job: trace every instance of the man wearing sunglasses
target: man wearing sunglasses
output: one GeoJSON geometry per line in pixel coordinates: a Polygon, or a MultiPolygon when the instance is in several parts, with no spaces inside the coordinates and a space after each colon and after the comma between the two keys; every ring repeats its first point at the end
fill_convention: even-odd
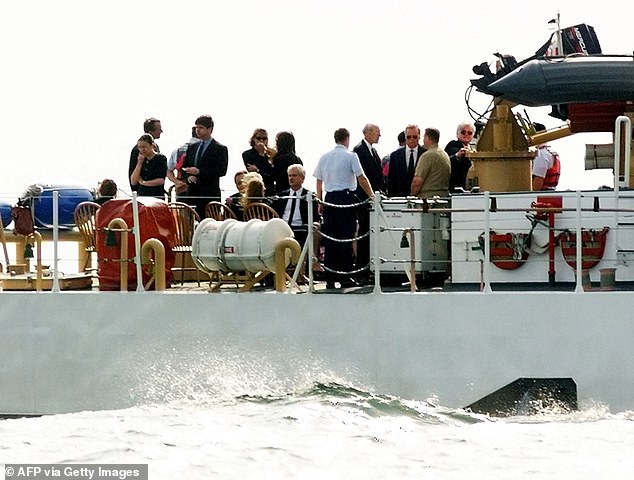
{"type": "Polygon", "coordinates": [[[427,150],[419,144],[420,136],[420,128],[416,125],[408,125],[405,130],[405,145],[393,152],[390,156],[387,183],[387,191],[388,197],[405,197],[409,195],[412,182],[419,157],[427,150]]]}

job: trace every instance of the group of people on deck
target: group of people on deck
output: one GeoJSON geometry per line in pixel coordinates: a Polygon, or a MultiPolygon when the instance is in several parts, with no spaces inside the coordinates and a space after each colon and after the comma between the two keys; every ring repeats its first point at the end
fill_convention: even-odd
{"type": "MultiPolygon", "coordinates": [[[[329,237],[344,239],[357,237],[355,258],[351,242],[324,241],[324,262],[327,270],[329,287],[335,287],[335,280],[343,287],[371,282],[369,241],[370,213],[368,201],[377,193],[390,197],[416,196],[420,198],[443,197],[466,190],[471,161],[468,155],[476,131],[473,123],[463,122],[458,125],[455,138],[443,149],[439,146],[440,132],[435,128],[426,128],[421,139],[421,130],[417,125],[409,124],[399,136],[399,148],[382,160],[374,147],[381,135],[380,127],[369,123],[362,129],[363,139],[350,151],[350,132],[342,127],[334,133],[335,148],[321,157],[313,174],[317,182],[316,197],[320,202],[318,210],[315,202],[314,220],[321,223],[322,231],[329,237]],[[333,206],[355,205],[353,209],[333,206]]],[[[206,204],[212,200],[221,201],[220,178],[226,176],[228,165],[228,149],[212,137],[214,123],[211,115],[201,115],[195,121],[190,140],[173,151],[169,159],[161,153],[155,141],[162,133],[161,121],[153,117],[143,122],[144,133],[131,151],[128,173],[131,187],[138,195],[164,198],[167,178],[173,185],[178,199],[194,206],[200,218],[204,218],[206,204]]],[[[275,147],[269,146],[268,131],[257,127],[249,140],[250,148],[242,153],[244,168],[235,173],[234,179],[237,191],[224,201],[240,219],[243,207],[253,201],[262,201],[274,207],[280,217],[287,221],[296,232],[306,232],[308,197],[311,193],[302,186],[307,174],[295,150],[295,138],[290,131],[279,132],[275,138],[275,147]]],[[[300,245],[307,237],[300,233],[300,245]]]]}

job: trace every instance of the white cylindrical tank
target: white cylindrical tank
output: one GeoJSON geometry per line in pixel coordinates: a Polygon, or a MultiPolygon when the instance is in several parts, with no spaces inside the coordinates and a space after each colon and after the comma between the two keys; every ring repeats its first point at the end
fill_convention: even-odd
{"type": "MultiPolygon", "coordinates": [[[[275,271],[275,249],[278,243],[285,238],[294,236],[292,230],[284,220],[278,218],[267,221],[253,219],[246,222],[241,222],[231,219],[220,222],[209,218],[201,221],[195,230],[192,241],[192,258],[199,269],[206,272],[219,271],[243,271],[256,272],[264,270],[275,271]]],[[[286,251],[286,265],[290,264],[290,252],[286,251]]]]}

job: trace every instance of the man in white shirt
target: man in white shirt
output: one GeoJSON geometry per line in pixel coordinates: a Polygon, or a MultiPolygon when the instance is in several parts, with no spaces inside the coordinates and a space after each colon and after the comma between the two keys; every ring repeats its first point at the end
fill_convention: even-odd
{"type": "MultiPolygon", "coordinates": [[[[317,199],[325,201],[325,205],[320,204],[319,208],[323,215],[323,223],[322,232],[334,239],[347,240],[354,238],[356,227],[356,216],[353,208],[338,208],[334,205],[352,205],[359,202],[355,192],[358,183],[369,198],[373,198],[374,192],[356,154],[348,151],[350,136],[349,131],[343,127],[334,132],[335,148],[321,157],[314,172],[314,176],[317,180],[317,199]]],[[[339,281],[342,288],[357,285],[350,277],[353,267],[353,258],[352,243],[335,241],[324,238],[325,257],[324,261],[328,276],[327,288],[335,288],[335,279],[339,281]]]]}
{"type": "MultiPolygon", "coordinates": [[[[554,190],[558,184],[561,169],[559,157],[556,152],[552,152],[547,144],[544,143],[537,146],[536,156],[533,160],[532,171],[532,191],[549,190],[554,190]]],[[[546,130],[545,125],[538,123],[533,123],[537,132],[541,132],[546,130]]]]}
{"type": "Polygon", "coordinates": [[[184,193],[187,189],[187,185],[181,178],[180,172],[186,156],[187,148],[191,145],[200,142],[200,140],[196,135],[196,126],[192,127],[191,137],[189,141],[175,149],[170,156],[167,163],[167,178],[175,185],[177,194],[184,193]]]}

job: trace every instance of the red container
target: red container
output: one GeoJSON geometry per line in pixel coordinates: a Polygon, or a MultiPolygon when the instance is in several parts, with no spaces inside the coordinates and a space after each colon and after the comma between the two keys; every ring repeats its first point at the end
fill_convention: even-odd
{"type": "MultiPolygon", "coordinates": [[[[131,230],[133,226],[132,200],[114,199],[103,204],[96,216],[97,233],[96,238],[96,248],[98,259],[99,290],[120,290],[121,238],[122,232],[109,232],[105,230],[113,219],[122,218],[131,230]]],[[[172,274],[171,269],[174,263],[174,254],[172,250],[175,236],[175,227],[173,218],[165,202],[151,197],[139,197],[138,201],[141,245],[148,239],[155,238],[161,242],[165,249],[165,269],[167,283],[171,282],[172,274]]],[[[136,290],[136,265],[134,264],[135,248],[134,237],[131,232],[126,234],[128,238],[128,290],[136,290]]],[[[144,286],[150,278],[148,266],[143,266],[142,277],[144,286]]]]}
{"type": "Polygon", "coordinates": [[[574,104],[568,104],[568,117],[570,121],[570,129],[572,133],[589,132],[614,132],[615,121],[618,116],[623,115],[626,110],[626,102],[619,102],[610,102],[583,104],[582,103],[574,104]]]}

